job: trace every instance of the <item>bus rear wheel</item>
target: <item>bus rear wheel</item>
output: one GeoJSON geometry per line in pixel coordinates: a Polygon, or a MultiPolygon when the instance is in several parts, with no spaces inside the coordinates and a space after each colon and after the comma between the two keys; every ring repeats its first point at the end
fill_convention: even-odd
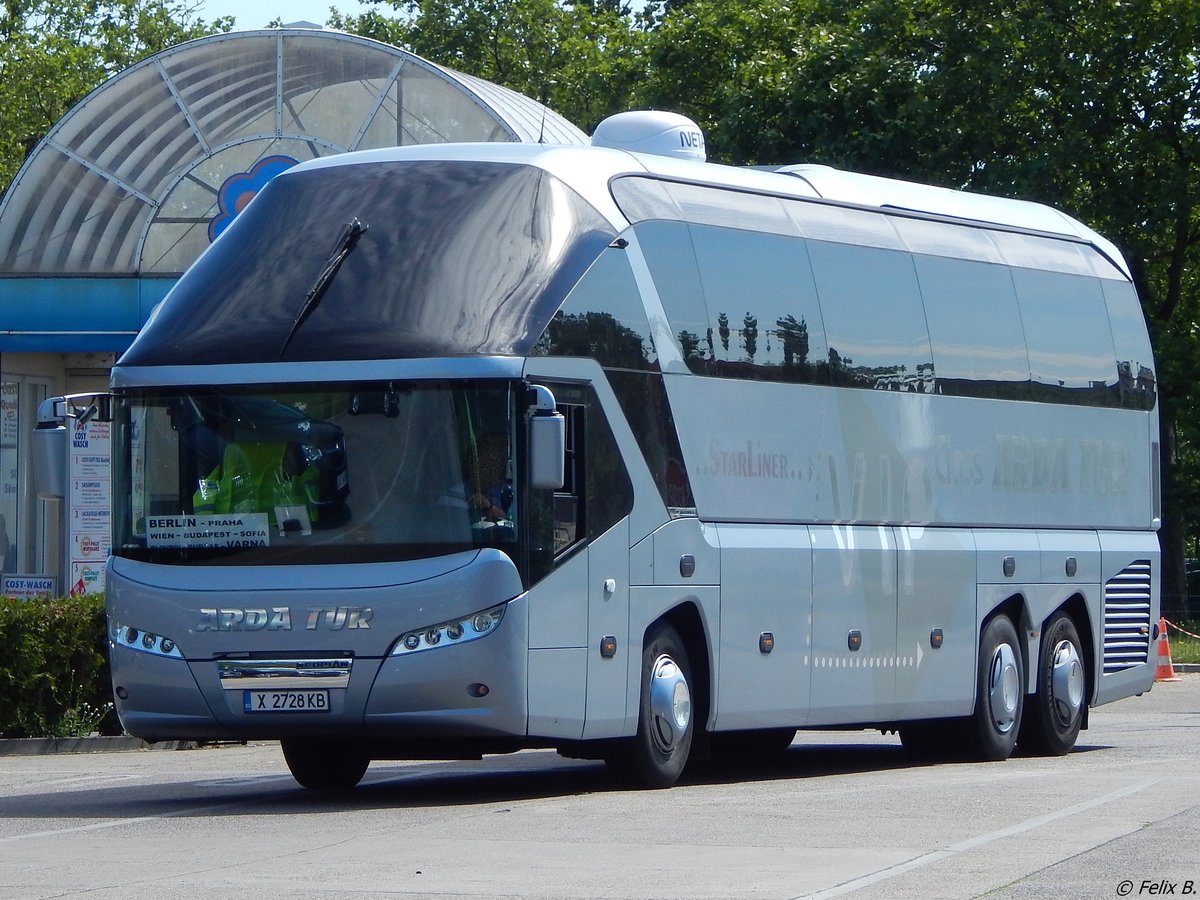
{"type": "Polygon", "coordinates": [[[314,739],[285,739],[280,742],[284,757],[293,778],[304,788],[323,790],[347,790],[354,787],[360,782],[370,763],[370,758],[363,748],[355,744],[343,741],[314,739]]]}
{"type": "Polygon", "coordinates": [[[1078,631],[1072,619],[1060,611],[1047,624],[1043,631],[1033,708],[1027,710],[1020,729],[1019,746],[1023,752],[1042,756],[1058,756],[1067,754],[1074,746],[1082,725],[1087,681],[1078,631]]]}
{"type": "Polygon", "coordinates": [[[1021,649],[1017,631],[1009,618],[999,614],[986,624],[981,635],[976,687],[975,712],[966,725],[964,749],[968,758],[987,761],[1006,760],[1013,752],[1020,731],[1025,690],[1021,649]]]}
{"type": "Polygon", "coordinates": [[[691,668],[685,647],[677,631],[668,624],[660,624],[650,634],[643,651],[639,717],[636,736],[617,743],[606,757],[607,767],[638,787],[655,788],[670,787],[680,778],[689,758],[694,732],[691,668]]]}

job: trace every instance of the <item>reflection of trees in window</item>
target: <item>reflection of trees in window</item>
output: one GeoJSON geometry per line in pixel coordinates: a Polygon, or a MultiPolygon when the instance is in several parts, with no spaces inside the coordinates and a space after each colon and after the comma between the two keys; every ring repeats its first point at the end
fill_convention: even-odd
{"type": "Polygon", "coordinates": [[[730,338],[737,339],[745,353],[745,357],[736,359],[718,358],[714,345],[714,329],[709,327],[703,337],[685,329],[678,332],[677,337],[684,362],[692,373],[711,376],[800,383],[830,384],[829,364],[825,359],[810,361],[811,346],[808,322],[802,315],[799,319],[790,314],[776,320],[774,328],[760,329],[758,316],[747,310],[740,329],[730,329],[729,316],[724,311],[717,314],[717,332],[727,355],[730,338]],[[757,358],[760,350],[764,353],[760,362],[757,358]]]}
{"type": "Polygon", "coordinates": [[[852,368],[853,360],[849,358],[843,358],[836,348],[830,347],[828,351],[829,365],[833,384],[839,386],[856,386],[856,371],[852,368]]]}
{"type": "Polygon", "coordinates": [[[690,371],[700,374],[704,374],[705,366],[705,359],[700,337],[694,333],[682,329],[678,336],[683,358],[690,371]]]}
{"type": "Polygon", "coordinates": [[[1154,373],[1149,367],[1129,361],[1117,361],[1118,374],[1116,387],[1119,405],[1126,408],[1143,409],[1150,409],[1154,408],[1156,380],[1154,373]]]}
{"type": "Polygon", "coordinates": [[[748,311],[744,316],[742,333],[743,345],[746,351],[749,361],[753,364],[755,355],[757,351],[758,323],[757,317],[752,316],[748,311]]]}
{"type": "Polygon", "coordinates": [[[532,355],[541,356],[592,357],[606,367],[644,370],[653,368],[646,343],[640,335],[607,312],[590,312],[579,314],[568,314],[558,311],[533,349],[532,355]]]}
{"type": "Polygon", "coordinates": [[[716,316],[717,332],[727,356],[730,337],[734,338],[744,351],[745,357],[717,359],[711,344],[712,328],[708,330],[707,340],[702,342],[697,334],[683,329],[678,335],[681,351],[689,370],[695,373],[720,377],[816,384],[834,384],[848,387],[916,393],[934,393],[934,365],[931,361],[912,364],[856,365],[853,359],[844,356],[835,348],[829,348],[827,357],[811,360],[812,346],[807,318],[790,314],[775,319],[773,328],[760,329],[758,316],[749,310],[744,314],[741,329],[731,329],[728,313],[721,311],[716,316]],[[760,339],[765,341],[764,357],[759,361],[760,339]],[[772,353],[772,337],[777,342],[772,353]]]}
{"type": "Polygon", "coordinates": [[[835,348],[829,348],[829,364],[834,385],[841,386],[915,393],[934,393],[934,367],[932,363],[919,363],[911,373],[908,366],[903,364],[879,366],[856,366],[851,358],[841,356],[835,348]]]}
{"type": "Polygon", "coordinates": [[[806,366],[809,352],[809,339],[807,323],[803,317],[798,321],[791,314],[776,320],[777,332],[782,346],[784,369],[790,369],[796,366],[806,366]]]}

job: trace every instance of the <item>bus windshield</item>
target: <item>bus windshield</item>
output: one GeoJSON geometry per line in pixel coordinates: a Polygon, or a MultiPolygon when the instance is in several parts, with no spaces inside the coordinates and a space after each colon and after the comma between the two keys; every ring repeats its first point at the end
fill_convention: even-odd
{"type": "Polygon", "coordinates": [[[515,557],[518,467],[514,463],[515,385],[496,382],[386,382],[332,386],[217,387],[133,390],[117,395],[115,406],[114,554],[159,563],[281,564],[383,561],[440,555],[486,545],[499,547],[515,557]]]}

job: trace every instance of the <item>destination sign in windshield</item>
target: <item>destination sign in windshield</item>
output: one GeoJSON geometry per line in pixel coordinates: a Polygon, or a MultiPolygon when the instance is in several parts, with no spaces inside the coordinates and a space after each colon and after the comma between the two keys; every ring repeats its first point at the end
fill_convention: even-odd
{"type": "Polygon", "coordinates": [[[264,513],[246,513],[242,514],[221,514],[147,517],[146,522],[147,545],[151,547],[209,548],[264,547],[269,545],[268,515],[264,513]]]}

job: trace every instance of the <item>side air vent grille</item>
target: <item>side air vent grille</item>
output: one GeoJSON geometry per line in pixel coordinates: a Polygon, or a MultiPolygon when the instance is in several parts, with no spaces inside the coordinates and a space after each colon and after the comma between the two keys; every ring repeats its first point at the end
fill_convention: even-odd
{"type": "Polygon", "coordinates": [[[1106,583],[1104,597],[1104,631],[1103,668],[1104,674],[1116,673],[1148,662],[1150,646],[1151,566],[1149,560],[1140,560],[1132,563],[1106,583]]]}

